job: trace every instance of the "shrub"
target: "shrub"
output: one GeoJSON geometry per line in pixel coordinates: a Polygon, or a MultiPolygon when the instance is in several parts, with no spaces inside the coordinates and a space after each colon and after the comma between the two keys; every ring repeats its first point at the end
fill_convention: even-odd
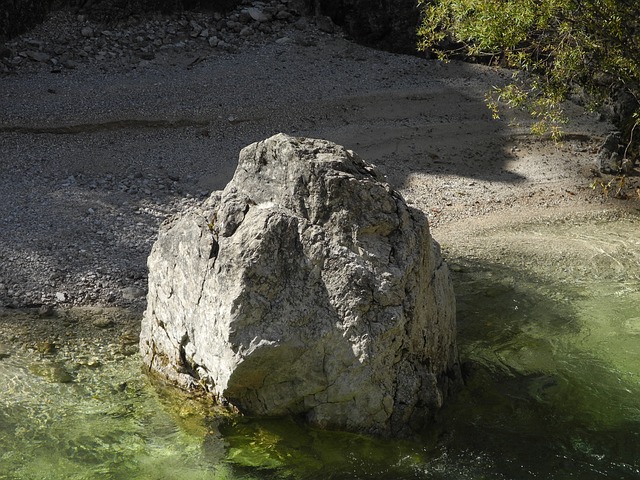
{"type": "Polygon", "coordinates": [[[516,69],[513,80],[507,87],[497,88],[489,98],[489,105],[497,116],[499,103],[528,110],[535,119],[534,130],[538,132],[550,132],[557,137],[565,120],[561,104],[568,96],[578,94],[586,101],[589,107],[596,108],[620,98],[627,98],[627,107],[622,109],[616,119],[625,136],[630,139],[632,130],[637,122],[640,102],[640,4],[637,0],[419,0],[423,15],[423,20],[418,32],[421,50],[430,50],[441,58],[460,56],[516,69]]]}

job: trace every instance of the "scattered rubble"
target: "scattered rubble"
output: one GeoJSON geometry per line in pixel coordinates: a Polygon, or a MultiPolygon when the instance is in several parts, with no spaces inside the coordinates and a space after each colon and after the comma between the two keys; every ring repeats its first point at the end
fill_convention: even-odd
{"type": "Polygon", "coordinates": [[[76,14],[69,10],[60,10],[51,13],[47,21],[28,32],[0,46],[0,74],[5,74],[46,69],[53,73],[60,73],[77,68],[81,65],[93,65],[104,71],[120,71],[143,66],[148,62],[159,64],[175,64],[188,55],[200,58],[222,52],[236,53],[242,50],[269,42],[283,43],[290,42],[314,42],[313,37],[320,32],[335,34],[337,28],[328,17],[304,17],[304,5],[288,0],[272,0],[268,2],[246,2],[228,13],[188,11],[171,15],[154,14],[143,18],[132,18],[114,25],[97,23],[84,14],[76,14]]]}

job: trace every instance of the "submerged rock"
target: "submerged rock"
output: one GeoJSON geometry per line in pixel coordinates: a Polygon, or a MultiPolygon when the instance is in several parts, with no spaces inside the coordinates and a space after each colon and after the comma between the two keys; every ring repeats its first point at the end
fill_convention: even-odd
{"type": "Polygon", "coordinates": [[[386,435],[405,434],[422,427],[460,379],[455,338],[455,301],[448,272],[422,212],[409,207],[374,168],[345,148],[326,141],[291,137],[281,134],[243,148],[235,175],[223,192],[214,192],[201,206],[185,212],[164,225],[148,260],[149,278],[148,306],[144,315],[140,345],[143,358],[149,368],[185,388],[203,387],[248,415],[303,415],[315,425],[386,435]]]}
{"type": "Polygon", "coordinates": [[[74,381],[74,377],[70,374],[62,363],[53,361],[44,361],[37,363],[31,363],[28,367],[29,371],[35,375],[39,376],[51,383],[71,383],[74,381]]]}

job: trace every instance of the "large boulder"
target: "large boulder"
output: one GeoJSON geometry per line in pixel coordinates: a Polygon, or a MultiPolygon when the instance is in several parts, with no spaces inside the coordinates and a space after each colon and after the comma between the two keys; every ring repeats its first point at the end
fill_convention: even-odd
{"type": "Polygon", "coordinates": [[[163,225],[148,261],[149,271],[148,306],[143,319],[140,347],[145,363],[154,371],[185,388],[205,387],[219,399],[250,415],[302,415],[318,426],[387,435],[404,434],[423,427],[460,379],[455,338],[455,301],[448,270],[430,233],[425,214],[408,206],[375,169],[343,147],[323,140],[295,138],[280,134],[242,149],[235,176],[222,192],[214,192],[201,206],[191,209],[163,225]]]}

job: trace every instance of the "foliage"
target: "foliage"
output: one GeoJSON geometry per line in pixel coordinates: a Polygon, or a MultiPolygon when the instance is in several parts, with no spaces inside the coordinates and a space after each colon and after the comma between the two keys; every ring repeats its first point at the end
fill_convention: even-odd
{"type": "Polygon", "coordinates": [[[615,175],[606,182],[601,179],[597,178],[591,183],[591,188],[601,193],[603,197],[607,197],[612,196],[619,199],[626,199],[634,197],[640,199],[640,186],[634,186],[626,175],[615,175]]]}
{"type": "MultiPolygon", "coordinates": [[[[637,0],[419,0],[423,13],[423,22],[419,30],[420,49],[433,51],[441,58],[463,56],[516,69],[513,82],[505,87],[495,89],[490,96],[489,105],[497,116],[499,103],[505,103],[511,107],[526,109],[536,120],[533,130],[558,135],[564,119],[561,102],[570,95],[579,94],[594,108],[611,99],[618,91],[625,90],[635,97],[634,108],[638,110],[640,95],[640,4],[637,0]]],[[[634,122],[629,115],[627,125],[622,126],[628,136],[634,122]]]]}

